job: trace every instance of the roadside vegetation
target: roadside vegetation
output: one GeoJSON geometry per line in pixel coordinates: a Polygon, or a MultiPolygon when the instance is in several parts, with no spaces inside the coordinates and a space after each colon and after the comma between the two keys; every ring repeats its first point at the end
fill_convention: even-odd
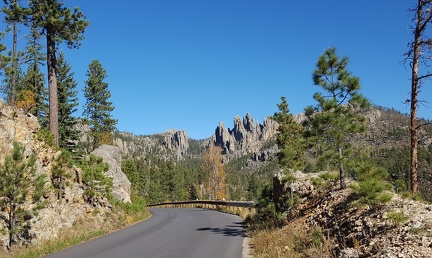
{"type": "MultiPolygon", "coordinates": [[[[281,102],[273,118],[279,125],[277,137],[268,143],[279,147],[278,159],[253,168],[246,166],[252,155],[245,155],[224,164],[221,149],[210,144],[205,150],[198,141],[190,140],[190,156],[184,160],[175,162],[160,156],[156,147],[144,156],[132,155],[123,158],[122,171],[128,176],[132,189],[131,204],[118,203],[111,197],[112,181],[104,175],[108,168],[101,159],[89,154],[101,144],[113,144],[117,121],[112,116],[114,108],[106,79],[107,72],[98,60],[93,60],[88,66],[82,118],[74,117],[79,105],[72,69],[63,53],[56,50],[63,43],[72,48],[79,48],[89,22],[79,8],[69,9],[60,1],[31,0],[21,6],[21,1],[4,1],[2,12],[9,27],[6,33],[12,33],[13,49],[9,51],[4,44],[0,43],[0,67],[3,80],[1,92],[6,102],[35,116],[42,127],[35,136],[62,153],[54,161],[49,178],[35,174],[35,153],[25,153],[27,147],[13,141],[13,151],[0,162],[0,207],[4,214],[1,218],[3,232],[7,237],[6,250],[0,250],[1,257],[37,257],[116,230],[147,218],[146,204],[185,200],[216,199],[257,201],[261,204],[258,214],[246,220],[253,241],[254,255],[260,257],[334,257],[336,252],[333,247],[340,240],[329,234],[320,226],[308,227],[300,215],[305,213],[308,207],[318,204],[320,199],[305,200],[291,189],[296,180],[293,174],[297,169],[306,172],[330,171],[312,179],[312,184],[322,196],[343,191],[350,193],[345,209],[361,207],[377,212],[390,201],[394,192],[409,198],[432,199],[431,191],[423,190],[422,182],[429,180],[432,167],[432,145],[423,143],[420,135],[431,122],[419,123],[417,116],[421,81],[432,76],[429,72],[421,73],[428,64],[432,41],[425,35],[432,18],[432,1],[418,0],[413,10],[415,14],[413,30],[415,36],[405,56],[412,70],[411,96],[406,102],[410,107],[410,128],[394,128],[381,137],[397,141],[406,138],[407,146],[373,146],[358,141],[367,130],[367,120],[364,115],[372,105],[362,93],[360,79],[348,70],[348,56],[338,56],[336,47],[327,49],[318,58],[311,77],[318,91],[311,97],[315,104],[305,107],[305,121],[295,121],[285,97],[281,97],[281,102]],[[45,205],[43,198],[45,180],[49,180],[58,202],[64,202],[64,189],[72,182],[70,169],[74,165],[83,169],[84,196],[87,203],[93,206],[98,198],[106,198],[112,206],[101,226],[86,220],[78,222],[57,239],[38,246],[27,246],[35,236],[30,235],[30,222],[45,205]],[[272,182],[273,173],[282,170],[282,183],[290,190],[276,195],[272,182]],[[88,141],[78,143],[77,125],[89,126],[88,141]],[[17,52],[17,37],[26,40],[26,46],[17,52]],[[30,33],[27,37],[20,37],[20,28],[30,33]],[[41,69],[48,69],[47,79],[41,69]]],[[[402,212],[390,212],[387,217],[395,224],[403,224],[408,219],[402,212]]],[[[359,240],[354,238],[351,245],[357,245],[359,240]]],[[[99,211],[95,209],[90,216],[96,216],[99,211]]],[[[162,143],[163,136],[154,136],[162,143]]],[[[4,40],[4,33],[0,33],[0,39],[4,40]]]]}
{"type": "Polygon", "coordinates": [[[131,195],[132,203],[130,204],[113,202],[112,212],[109,213],[105,219],[104,223],[93,223],[92,218],[87,221],[80,221],[76,223],[70,228],[62,231],[59,237],[50,241],[45,242],[38,245],[16,247],[12,253],[4,250],[0,250],[0,257],[19,258],[35,258],[61,250],[66,248],[89,240],[112,232],[126,227],[142,221],[150,217],[150,213],[146,210],[146,205],[143,199],[135,195],[131,195]]]}
{"type": "MultiPolygon", "coordinates": [[[[352,209],[362,213],[364,208],[378,212],[391,200],[394,190],[401,192],[407,191],[408,181],[399,173],[390,173],[400,158],[397,151],[385,151],[394,156],[386,155],[387,159],[379,158],[368,145],[355,143],[355,139],[366,132],[367,123],[364,115],[370,106],[369,101],[360,94],[360,80],[347,71],[348,57],[338,57],[335,48],[329,48],[319,57],[313,75],[313,83],[322,90],[313,95],[317,105],[305,107],[306,118],[301,126],[295,122],[289,112],[288,104],[283,96],[278,106],[279,110],[273,117],[280,125],[278,129],[279,164],[284,174],[281,180],[283,192],[272,188],[270,184],[261,193],[259,214],[246,220],[252,240],[254,257],[335,257],[339,251],[335,246],[345,246],[345,240],[340,238],[341,232],[333,234],[333,229],[322,228],[319,223],[313,227],[303,219],[314,209],[307,207],[318,207],[324,198],[328,201],[332,200],[331,196],[344,192],[344,203],[334,216],[339,216],[352,209]],[[325,171],[337,171],[337,173],[324,173],[310,179],[315,189],[316,198],[299,196],[292,186],[297,180],[293,173],[296,169],[310,172],[325,171]]],[[[389,218],[399,223],[405,219],[401,214],[391,212],[389,218]]],[[[359,245],[365,240],[353,238],[352,243],[359,245]]]]}

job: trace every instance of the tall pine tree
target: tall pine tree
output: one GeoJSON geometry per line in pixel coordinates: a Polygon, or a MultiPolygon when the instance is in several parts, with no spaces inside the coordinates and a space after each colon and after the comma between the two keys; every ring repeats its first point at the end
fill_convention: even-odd
{"type": "Polygon", "coordinates": [[[306,115],[309,120],[307,136],[314,147],[319,154],[319,161],[325,164],[331,168],[338,168],[340,176],[340,188],[346,188],[345,175],[347,166],[354,157],[354,147],[349,138],[358,133],[365,132],[366,128],[366,120],[358,111],[369,106],[370,102],[359,93],[361,87],[359,78],[352,75],[346,69],[348,62],[348,57],[345,56],[341,58],[337,56],[335,48],[329,48],[319,57],[313,75],[313,80],[315,85],[321,87],[324,93],[319,92],[315,93],[313,97],[318,103],[314,106],[306,107],[305,111],[306,115]]]}
{"type": "Polygon", "coordinates": [[[28,13],[28,9],[21,7],[18,0],[5,0],[3,1],[6,6],[1,9],[5,15],[5,22],[12,26],[12,35],[13,47],[11,55],[11,67],[8,71],[10,74],[11,79],[10,84],[8,100],[13,107],[15,104],[17,88],[18,64],[18,24],[24,22],[25,18],[28,13]]]}
{"type": "Polygon", "coordinates": [[[413,194],[417,194],[418,188],[418,144],[419,140],[418,129],[423,125],[418,125],[417,116],[417,111],[419,103],[418,95],[419,95],[422,84],[432,76],[432,72],[429,70],[432,45],[432,38],[427,35],[430,33],[430,26],[432,22],[432,11],[431,13],[432,4],[432,0],[417,0],[416,6],[411,11],[415,14],[413,19],[414,25],[410,28],[412,29],[414,38],[408,45],[409,49],[407,53],[405,53],[406,59],[405,61],[408,62],[411,68],[411,96],[409,100],[410,104],[410,158],[411,162],[410,167],[410,187],[413,194]]]}
{"type": "Polygon", "coordinates": [[[72,12],[69,8],[63,7],[63,2],[56,0],[31,0],[29,5],[31,9],[32,15],[31,24],[33,28],[39,29],[40,33],[46,37],[47,59],[49,94],[49,130],[53,133],[55,146],[59,145],[58,103],[57,82],[57,69],[56,46],[64,41],[66,42],[69,48],[76,48],[80,46],[80,41],[84,38],[83,34],[85,29],[89,24],[82,12],[76,6],[72,12]]]}
{"type": "Polygon", "coordinates": [[[40,67],[44,65],[46,58],[42,50],[43,47],[40,42],[41,36],[36,29],[32,29],[27,37],[27,44],[25,48],[25,53],[23,59],[27,66],[27,70],[24,76],[23,83],[23,88],[32,91],[34,95],[35,106],[29,111],[38,118],[38,120],[42,127],[47,128],[49,123],[48,116],[49,112],[48,103],[48,93],[45,84],[44,75],[40,69],[40,67]]]}
{"type": "Polygon", "coordinates": [[[77,92],[76,88],[77,84],[73,77],[74,73],[72,72],[70,66],[64,58],[64,55],[61,51],[58,58],[57,68],[58,88],[59,112],[59,146],[71,152],[75,150],[79,137],[79,133],[75,126],[77,123],[77,119],[73,115],[77,110],[78,103],[77,92]]]}
{"type": "Polygon", "coordinates": [[[93,60],[89,66],[86,75],[88,79],[85,82],[84,94],[86,101],[84,108],[83,115],[88,119],[94,139],[92,148],[95,148],[102,144],[112,144],[112,134],[115,129],[115,125],[117,124],[117,120],[112,118],[112,112],[115,108],[109,100],[111,94],[108,88],[108,84],[104,81],[107,75],[101,64],[98,60],[93,60]]]}

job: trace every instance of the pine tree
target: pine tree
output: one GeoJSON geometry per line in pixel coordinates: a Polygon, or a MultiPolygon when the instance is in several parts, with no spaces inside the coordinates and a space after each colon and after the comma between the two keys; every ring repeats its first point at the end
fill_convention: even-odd
{"type": "Polygon", "coordinates": [[[64,191],[69,179],[73,176],[68,172],[72,167],[71,154],[67,151],[63,150],[61,154],[57,157],[54,163],[52,168],[51,181],[54,188],[57,192],[57,197],[60,202],[61,202],[64,197],[64,191]]]}
{"type": "Polygon", "coordinates": [[[5,15],[5,22],[12,26],[12,33],[13,47],[11,55],[12,64],[11,65],[11,69],[9,71],[11,78],[10,91],[9,89],[10,95],[8,99],[11,105],[14,106],[15,104],[17,84],[18,60],[18,52],[17,48],[18,42],[18,24],[24,22],[25,19],[28,13],[28,9],[21,7],[18,0],[4,0],[4,2],[7,7],[2,8],[2,11],[5,15]]]}
{"type": "Polygon", "coordinates": [[[25,52],[23,60],[27,65],[27,70],[24,76],[23,81],[23,88],[31,91],[34,93],[35,101],[35,106],[29,111],[38,118],[38,120],[42,127],[48,128],[49,124],[48,115],[49,111],[48,102],[48,94],[47,89],[45,86],[44,74],[41,72],[40,67],[44,65],[46,58],[42,52],[43,47],[39,41],[41,36],[36,29],[32,29],[29,36],[27,38],[27,44],[25,48],[25,52]]]}
{"type": "Polygon", "coordinates": [[[337,56],[335,48],[329,48],[319,57],[313,75],[313,80],[315,85],[321,87],[325,94],[319,92],[315,93],[313,97],[318,103],[314,106],[306,107],[305,112],[308,119],[309,119],[307,135],[309,140],[319,154],[319,161],[339,170],[340,178],[340,188],[346,188],[345,177],[345,172],[347,164],[354,158],[353,146],[350,140],[354,134],[365,132],[366,128],[366,120],[358,111],[369,106],[370,102],[359,93],[361,87],[359,78],[352,75],[346,69],[348,62],[348,57],[345,56],[341,58],[337,56]]]}
{"type": "Polygon", "coordinates": [[[69,48],[78,48],[82,39],[84,38],[83,33],[85,29],[89,24],[82,12],[76,6],[72,12],[69,8],[63,7],[63,3],[56,0],[31,0],[29,5],[32,13],[31,24],[31,28],[39,29],[40,33],[46,37],[47,59],[49,94],[49,130],[53,133],[55,146],[59,145],[58,103],[57,82],[57,69],[56,46],[64,41],[66,42],[69,48]]]}
{"type": "Polygon", "coordinates": [[[10,249],[12,245],[19,241],[23,242],[31,240],[25,237],[32,237],[28,233],[30,226],[29,222],[34,216],[34,211],[43,207],[36,204],[35,209],[29,209],[27,204],[30,193],[33,193],[32,200],[35,203],[40,202],[44,182],[44,176],[38,176],[35,181],[36,173],[35,165],[36,157],[33,153],[27,158],[25,154],[25,147],[14,141],[12,155],[6,156],[4,163],[0,167],[0,206],[2,210],[6,211],[4,216],[0,216],[6,226],[4,228],[8,236],[7,248],[10,249]]]}
{"type": "Polygon", "coordinates": [[[84,163],[83,168],[83,181],[86,185],[85,191],[84,193],[87,198],[87,200],[93,207],[97,197],[107,197],[111,194],[112,186],[112,178],[106,176],[104,172],[107,172],[109,168],[108,164],[104,163],[101,157],[98,157],[90,153],[89,159],[84,163]]]}
{"type": "Polygon", "coordinates": [[[112,134],[115,129],[115,125],[117,124],[117,120],[112,118],[111,112],[115,109],[111,102],[107,100],[112,96],[108,88],[108,84],[104,81],[107,76],[106,73],[99,61],[93,60],[90,65],[86,74],[88,78],[85,82],[84,96],[86,99],[83,114],[88,120],[94,137],[93,149],[102,144],[112,144],[112,134]]]}
{"type": "MultiPolygon", "coordinates": [[[[5,45],[4,44],[0,42],[0,72],[5,75],[5,71],[10,61],[10,58],[6,55],[5,55],[1,53],[7,49],[5,45]]],[[[0,91],[4,94],[3,95],[7,96],[7,92],[8,90],[2,87],[0,91]]],[[[4,32],[0,32],[0,40],[3,40],[5,35],[5,33],[4,32]]]]}
{"type": "Polygon", "coordinates": [[[77,84],[73,77],[73,72],[71,72],[71,68],[64,58],[64,54],[60,52],[58,59],[57,75],[58,81],[58,89],[59,111],[59,146],[71,152],[75,150],[79,136],[79,131],[74,127],[77,123],[77,119],[72,114],[77,111],[78,101],[76,88],[77,84]]]}
{"type": "Polygon", "coordinates": [[[410,143],[411,147],[410,156],[411,160],[410,169],[410,187],[413,194],[416,194],[418,190],[418,141],[418,128],[421,126],[417,124],[417,110],[419,102],[418,96],[422,82],[426,80],[432,76],[432,73],[428,70],[432,44],[432,39],[426,35],[427,32],[432,20],[432,0],[417,0],[416,7],[410,11],[415,12],[415,16],[413,20],[416,26],[412,27],[414,37],[413,41],[408,44],[409,50],[406,54],[405,52],[406,59],[411,68],[411,96],[408,100],[410,103],[410,143]],[[422,71],[421,67],[426,68],[422,71]]]}
{"type": "Polygon", "coordinates": [[[13,94],[13,99],[14,105],[18,104],[15,102],[21,102],[21,104],[17,107],[26,109],[26,107],[22,105],[22,101],[23,102],[25,102],[26,98],[31,95],[34,95],[30,92],[27,92],[23,85],[22,80],[23,82],[23,75],[22,71],[20,67],[17,67],[12,73],[12,69],[11,67],[7,67],[5,71],[5,74],[3,80],[6,99],[7,102],[11,105],[12,105],[12,96],[13,94]],[[16,81],[13,85],[12,81],[14,80],[16,81]],[[14,92],[11,91],[13,90],[14,92]]]}
{"type": "Polygon", "coordinates": [[[304,169],[305,162],[306,162],[304,153],[305,149],[305,141],[303,137],[303,133],[304,129],[300,124],[295,121],[293,115],[289,112],[288,104],[285,97],[281,97],[282,102],[278,104],[279,112],[274,113],[273,120],[279,123],[277,138],[277,144],[280,150],[278,155],[279,159],[279,163],[283,166],[282,167],[294,170],[300,170],[304,169]]]}

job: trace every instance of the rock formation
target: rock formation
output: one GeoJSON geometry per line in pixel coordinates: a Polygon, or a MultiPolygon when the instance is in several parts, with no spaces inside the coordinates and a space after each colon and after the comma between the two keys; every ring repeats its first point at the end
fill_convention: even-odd
{"type": "Polygon", "coordinates": [[[119,132],[114,135],[114,145],[118,146],[125,155],[133,155],[135,154],[143,156],[150,153],[157,155],[161,158],[168,159],[172,159],[177,161],[182,160],[188,155],[189,143],[189,138],[185,130],[181,131],[172,129],[166,132],[148,136],[136,136],[127,132],[119,132]]]}
{"type": "Polygon", "coordinates": [[[232,130],[226,128],[222,122],[219,123],[212,138],[215,145],[222,147],[223,152],[226,161],[245,155],[250,154],[258,161],[264,161],[274,156],[277,149],[269,148],[263,151],[262,146],[269,141],[275,138],[277,132],[278,124],[269,118],[265,118],[262,124],[256,123],[249,113],[242,120],[239,115],[234,118],[234,127],[232,130]]]}
{"type": "MultiPolygon", "coordinates": [[[[11,107],[0,100],[0,163],[3,163],[6,155],[10,155],[13,148],[13,141],[16,141],[25,147],[25,154],[29,156],[33,152],[36,156],[35,168],[36,170],[36,175],[46,174],[45,185],[45,192],[43,196],[46,206],[42,209],[38,211],[38,215],[33,219],[29,234],[33,238],[31,240],[33,244],[58,237],[60,232],[70,227],[80,221],[92,221],[93,224],[102,223],[104,214],[110,210],[109,207],[105,207],[97,206],[99,213],[93,214],[92,211],[96,208],[87,204],[83,197],[85,187],[82,182],[82,171],[76,167],[71,168],[67,171],[72,177],[69,183],[65,186],[63,198],[59,201],[51,183],[52,168],[56,158],[61,152],[47,145],[43,140],[38,137],[38,132],[40,128],[36,117],[19,109],[11,107]]],[[[5,244],[7,240],[7,236],[0,234],[0,245],[5,244]]],[[[32,208],[31,204],[27,204],[29,209],[32,208]]],[[[0,211],[0,215],[6,211],[0,211]]],[[[0,223],[0,233],[2,226],[0,223]]]]}
{"type": "Polygon", "coordinates": [[[130,197],[131,189],[131,183],[121,169],[122,155],[120,148],[116,146],[108,145],[102,145],[95,150],[91,153],[97,156],[102,157],[103,161],[109,165],[109,169],[105,174],[113,179],[113,188],[112,193],[114,198],[118,200],[123,202],[130,203],[131,201],[130,197]]]}
{"type": "Polygon", "coordinates": [[[187,154],[189,146],[189,139],[187,135],[187,132],[183,130],[183,131],[170,130],[163,134],[164,137],[163,146],[167,149],[173,152],[177,161],[182,159],[187,154]]]}
{"type": "Polygon", "coordinates": [[[282,182],[283,174],[279,173],[274,176],[274,187],[276,195],[274,199],[293,194],[300,198],[300,202],[296,208],[285,213],[289,221],[288,223],[298,221],[305,221],[307,229],[312,229],[318,226],[323,230],[323,235],[334,240],[333,247],[337,257],[348,257],[352,258],[365,257],[430,257],[432,245],[432,223],[432,205],[407,198],[394,194],[390,202],[377,208],[366,206],[352,205],[355,199],[350,188],[339,190],[336,181],[333,187],[315,187],[312,181],[325,172],[313,173],[304,173],[297,171],[292,174],[295,178],[294,183],[282,182]],[[405,218],[401,221],[396,221],[391,217],[396,214],[405,218]]]}

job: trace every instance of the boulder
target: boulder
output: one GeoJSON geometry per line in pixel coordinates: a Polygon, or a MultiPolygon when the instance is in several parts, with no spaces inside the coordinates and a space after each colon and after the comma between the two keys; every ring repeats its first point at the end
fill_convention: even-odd
{"type": "Polygon", "coordinates": [[[122,153],[119,147],[110,145],[102,145],[95,150],[91,153],[102,158],[104,162],[109,165],[109,169],[106,173],[107,176],[112,177],[113,181],[113,197],[117,200],[128,203],[132,202],[130,198],[131,187],[131,183],[121,169],[122,153]]]}

